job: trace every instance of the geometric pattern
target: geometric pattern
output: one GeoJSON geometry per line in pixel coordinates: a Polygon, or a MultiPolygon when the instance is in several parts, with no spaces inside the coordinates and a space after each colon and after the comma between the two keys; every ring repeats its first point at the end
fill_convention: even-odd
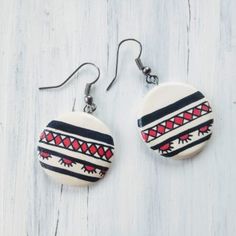
{"type": "Polygon", "coordinates": [[[211,112],[212,111],[210,106],[208,102],[203,102],[203,103],[194,107],[184,111],[176,115],[171,118],[164,121],[154,126],[142,131],[141,134],[143,139],[146,143],[150,142],[159,137],[165,134],[194,120],[202,116],[211,112]]]}
{"type": "Polygon", "coordinates": [[[69,112],[56,119],[49,122],[42,132],[40,136],[37,149],[39,153],[38,157],[40,164],[47,174],[59,183],[77,186],[85,186],[100,180],[105,175],[111,164],[114,154],[114,144],[113,139],[107,126],[95,117],[89,114],[82,112],[69,112]]]}
{"type": "Polygon", "coordinates": [[[109,159],[113,156],[113,153],[112,148],[101,144],[98,144],[82,140],[77,138],[62,134],[49,130],[45,130],[41,133],[39,142],[48,144],[59,147],[65,148],[65,149],[85,154],[94,157],[98,159],[104,160],[110,163],[109,159]]]}
{"type": "MultiPolygon", "coordinates": [[[[60,158],[58,162],[62,165],[69,167],[71,167],[75,165],[80,165],[84,172],[89,173],[97,173],[97,170],[99,170],[99,174],[100,176],[104,176],[105,175],[108,168],[100,168],[91,164],[80,164],[82,163],[75,161],[70,160],[72,159],[64,158],[60,158]]],[[[52,155],[45,151],[38,151],[38,156],[44,160],[46,159],[47,160],[50,158],[52,158],[52,155]]]]}
{"type": "MultiPolygon", "coordinates": [[[[192,137],[195,136],[195,140],[196,140],[196,136],[199,136],[200,139],[200,137],[208,135],[208,133],[210,133],[213,121],[212,121],[207,125],[205,125],[191,132],[183,134],[179,134],[176,138],[170,141],[171,140],[168,140],[158,145],[157,149],[158,149],[160,154],[164,156],[168,156],[168,154],[172,151],[173,151],[175,145],[173,144],[176,142],[183,144],[184,144],[188,143],[192,141],[192,137]]],[[[154,150],[156,149],[155,147],[154,150]]]]}

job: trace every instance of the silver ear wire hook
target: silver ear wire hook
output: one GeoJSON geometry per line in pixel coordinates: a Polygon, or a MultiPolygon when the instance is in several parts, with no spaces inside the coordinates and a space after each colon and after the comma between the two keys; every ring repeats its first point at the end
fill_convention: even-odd
{"type": "Polygon", "coordinates": [[[140,48],[140,51],[138,56],[135,60],[136,63],[138,67],[146,77],[146,82],[150,84],[155,84],[157,85],[159,81],[158,76],[154,75],[151,74],[151,68],[143,65],[142,60],[141,62],[142,46],[141,42],[133,38],[129,38],[121,41],[120,42],[117,49],[116,58],[116,64],[115,75],[112,81],[111,82],[108,86],[106,90],[107,91],[109,90],[115,81],[117,77],[118,70],[119,58],[119,53],[121,45],[125,42],[129,41],[133,41],[139,44],[140,48]]]}
{"type": "Polygon", "coordinates": [[[91,82],[86,84],[84,93],[85,95],[84,100],[86,104],[84,108],[84,112],[91,113],[95,111],[96,110],[96,106],[93,102],[93,98],[90,94],[90,92],[92,85],[96,83],[100,77],[100,71],[99,67],[94,64],[95,63],[86,62],[82,64],[67,78],[67,79],[60,84],[55,86],[41,87],[39,87],[39,90],[53,89],[62,87],[63,86],[80,70],[83,66],[90,65],[94,66],[97,70],[98,74],[95,80],[91,82]]]}

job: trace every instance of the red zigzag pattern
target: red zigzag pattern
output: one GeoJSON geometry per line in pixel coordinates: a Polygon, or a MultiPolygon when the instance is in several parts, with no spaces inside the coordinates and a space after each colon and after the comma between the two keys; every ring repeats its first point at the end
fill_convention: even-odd
{"type": "Polygon", "coordinates": [[[66,149],[82,153],[86,155],[87,154],[91,156],[109,161],[109,160],[113,155],[112,148],[104,146],[105,145],[91,143],[89,142],[83,141],[79,139],[65,135],[59,134],[55,132],[47,130],[44,130],[40,136],[40,142],[43,142],[51,144],[55,146],[62,147],[66,149]]]}
{"type": "Polygon", "coordinates": [[[149,142],[179,127],[196,119],[206,114],[211,112],[211,108],[208,102],[205,102],[197,106],[183,112],[182,112],[175,116],[156,125],[141,132],[142,138],[143,138],[145,142],[149,142]]]}

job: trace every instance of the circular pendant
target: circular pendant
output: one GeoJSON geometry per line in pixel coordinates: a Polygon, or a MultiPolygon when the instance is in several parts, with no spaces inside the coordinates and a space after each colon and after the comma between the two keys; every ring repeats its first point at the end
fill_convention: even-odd
{"type": "Polygon", "coordinates": [[[61,116],[57,119],[50,122],[40,135],[40,139],[38,145],[38,155],[40,163],[46,173],[58,182],[71,185],[88,185],[102,178],[110,167],[114,151],[114,146],[113,139],[107,126],[102,122],[100,120],[89,114],[80,112],[71,112],[61,116]]]}
{"type": "Polygon", "coordinates": [[[139,112],[138,124],[143,141],[153,150],[163,156],[176,159],[182,159],[191,157],[199,152],[204,146],[211,136],[211,132],[213,120],[212,110],[208,102],[203,94],[193,87],[185,84],[175,83],[168,83],[166,84],[160,85],[151,90],[144,99],[139,112]]]}

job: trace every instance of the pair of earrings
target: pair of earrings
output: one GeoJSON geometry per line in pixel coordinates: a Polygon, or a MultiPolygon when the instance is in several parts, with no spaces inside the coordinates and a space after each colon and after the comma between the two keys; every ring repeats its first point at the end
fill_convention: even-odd
{"type": "MultiPolygon", "coordinates": [[[[141,59],[142,49],[142,45],[137,39],[125,39],[120,42],[117,51],[115,77],[107,88],[107,92],[111,87],[117,78],[119,55],[119,51],[122,44],[128,41],[135,41],[140,47],[140,51],[138,56],[135,60],[138,67],[146,77],[146,83],[158,85],[149,92],[145,97],[140,107],[138,117],[138,125],[141,138],[152,150],[164,157],[176,159],[183,159],[191,157],[199,152],[205,145],[211,136],[213,120],[212,110],[205,96],[199,91],[193,87],[186,84],[176,83],[167,83],[159,86],[159,80],[157,76],[151,74],[151,69],[143,65],[141,59]]],[[[110,131],[106,125],[91,114],[97,109],[90,94],[91,86],[96,83],[100,76],[100,70],[95,64],[87,62],[81,65],[61,84],[57,86],[47,87],[43,87],[39,89],[49,89],[61,87],[79,70],[86,65],[92,65],[98,70],[98,76],[94,81],[86,84],[85,93],[85,103],[84,112],[72,112],[65,114],[50,122],[41,134],[38,146],[38,151],[40,163],[48,175],[63,184],[78,185],[87,185],[100,179],[105,175],[111,164],[114,153],[114,143],[110,131]]]]}

